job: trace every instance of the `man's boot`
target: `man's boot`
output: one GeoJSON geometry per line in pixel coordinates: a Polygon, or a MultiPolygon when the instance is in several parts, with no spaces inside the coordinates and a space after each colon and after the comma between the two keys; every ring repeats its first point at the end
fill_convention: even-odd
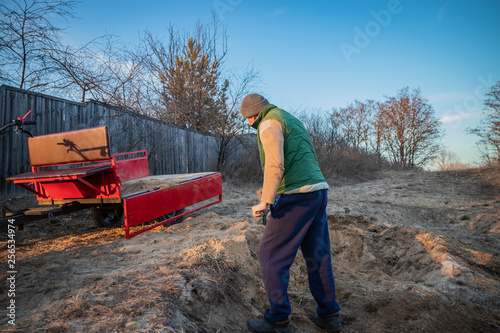
{"type": "Polygon", "coordinates": [[[328,331],[326,332],[338,332],[342,331],[342,326],[339,319],[339,315],[338,312],[333,314],[321,317],[317,314],[313,315],[312,321],[319,327],[328,331]]]}
{"type": "Polygon", "coordinates": [[[247,326],[250,331],[254,333],[290,333],[289,320],[284,322],[270,323],[266,322],[268,321],[262,320],[251,319],[247,321],[247,326]]]}

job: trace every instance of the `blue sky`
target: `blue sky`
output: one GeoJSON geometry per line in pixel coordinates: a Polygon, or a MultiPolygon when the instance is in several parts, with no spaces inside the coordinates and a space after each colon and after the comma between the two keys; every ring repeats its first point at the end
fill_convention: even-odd
{"type": "Polygon", "coordinates": [[[231,68],[244,68],[251,65],[260,72],[261,83],[260,90],[274,104],[288,110],[328,110],[334,107],[342,107],[357,99],[383,100],[385,96],[395,96],[402,87],[418,88],[433,106],[437,117],[442,120],[446,135],[443,143],[460,157],[463,162],[472,163],[479,161],[475,146],[476,137],[465,134],[465,128],[477,126],[483,109],[485,92],[500,78],[500,0],[494,0],[333,0],[327,1],[267,0],[189,0],[181,1],[83,0],[76,10],[78,19],[69,20],[66,38],[69,43],[82,44],[106,33],[113,33],[125,41],[137,42],[140,35],[147,29],[157,36],[166,35],[166,27],[172,24],[180,29],[193,29],[197,21],[211,23],[211,12],[217,12],[227,26],[228,37],[228,54],[226,65],[231,68]]]}

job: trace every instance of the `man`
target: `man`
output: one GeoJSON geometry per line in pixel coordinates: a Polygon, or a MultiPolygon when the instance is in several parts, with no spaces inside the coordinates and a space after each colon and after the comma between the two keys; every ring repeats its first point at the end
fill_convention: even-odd
{"type": "Polygon", "coordinates": [[[289,277],[289,270],[300,246],[306,261],[310,291],[318,305],[317,312],[312,319],[316,325],[331,332],[336,332],[342,329],[339,319],[339,306],[335,298],[335,287],[332,269],[330,242],[326,211],[328,186],[320,170],[315,152],[308,134],[302,123],[292,115],[270,103],[260,94],[250,94],[244,98],[241,104],[241,113],[258,132],[257,136],[264,177],[260,203],[251,208],[255,217],[261,217],[271,212],[260,244],[259,253],[260,268],[270,307],[264,314],[264,320],[250,319],[247,323],[249,330],[255,333],[289,332],[290,301],[287,292],[289,277]]]}

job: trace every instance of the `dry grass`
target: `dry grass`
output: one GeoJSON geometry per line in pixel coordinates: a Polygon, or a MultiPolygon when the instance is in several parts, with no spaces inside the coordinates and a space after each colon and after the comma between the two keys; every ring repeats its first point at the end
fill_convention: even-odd
{"type": "Polygon", "coordinates": [[[500,189],[500,162],[495,162],[479,168],[475,171],[483,180],[492,185],[498,189],[500,189]]]}
{"type": "Polygon", "coordinates": [[[167,295],[171,294],[175,294],[179,292],[182,289],[172,281],[167,281],[162,285],[160,286],[159,291],[163,294],[167,294],[167,295]]]}
{"type": "Polygon", "coordinates": [[[58,322],[56,323],[54,323],[48,326],[45,332],[50,333],[61,333],[70,332],[70,327],[69,325],[58,322]]]}
{"type": "Polygon", "coordinates": [[[88,306],[84,299],[82,294],[78,293],[77,295],[73,296],[68,300],[67,304],[67,308],[65,312],[64,313],[64,317],[74,318],[75,317],[81,317],[84,313],[88,306]]]}

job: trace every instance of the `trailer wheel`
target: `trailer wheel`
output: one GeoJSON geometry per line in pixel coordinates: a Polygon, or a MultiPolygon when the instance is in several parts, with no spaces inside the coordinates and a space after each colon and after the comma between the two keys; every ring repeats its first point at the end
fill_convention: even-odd
{"type": "MultiPolygon", "coordinates": [[[[167,214],[156,220],[155,221],[155,222],[159,222],[160,220],[164,220],[169,219],[175,216],[180,215],[184,213],[185,209],[183,209],[167,214]]],[[[169,226],[183,222],[184,218],[185,217],[181,217],[181,218],[175,220],[163,226],[169,226]]]]}
{"type": "MultiPolygon", "coordinates": [[[[169,218],[180,215],[184,213],[185,209],[180,209],[182,210],[179,210],[167,215],[168,219],[169,218]]],[[[185,217],[181,217],[171,222],[170,225],[175,224],[177,224],[183,222],[185,217]]]]}
{"type": "Polygon", "coordinates": [[[122,206],[111,205],[113,206],[102,206],[94,207],[92,212],[92,216],[95,223],[98,227],[103,228],[110,228],[117,227],[121,226],[124,222],[124,212],[122,206]]]}

